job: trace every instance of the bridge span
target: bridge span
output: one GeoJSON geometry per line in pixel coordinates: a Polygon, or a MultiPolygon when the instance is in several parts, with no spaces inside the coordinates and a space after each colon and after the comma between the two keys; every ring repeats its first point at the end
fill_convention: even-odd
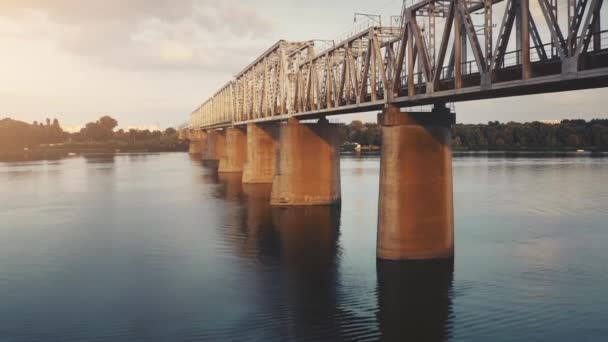
{"type": "Polygon", "coordinates": [[[191,113],[189,127],[185,132],[191,142],[191,153],[198,154],[221,172],[242,172],[244,183],[272,183],[271,205],[335,205],[341,201],[338,127],[328,122],[326,116],[360,112],[383,111],[377,116],[383,132],[378,219],[378,258],[390,260],[452,258],[454,254],[451,147],[450,127],[455,121],[455,114],[446,109],[445,103],[602,87],[608,87],[608,9],[603,0],[421,0],[405,2],[398,20],[388,26],[374,25],[321,49],[316,41],[292,42],[281,40],[271,47],[191,113]],[[414,112],[406,108],[421,105],[433,105],[432,112],[414,112]],[[299,123],[307,119],[319,119],[317,123],[299,123]],[[534,5],[540,11],[531,11],[531,1],[534,5]]]}

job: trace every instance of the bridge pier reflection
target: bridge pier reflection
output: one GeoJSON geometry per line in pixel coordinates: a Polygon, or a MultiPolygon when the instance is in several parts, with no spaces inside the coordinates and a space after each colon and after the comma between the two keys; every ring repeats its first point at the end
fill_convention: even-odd
{"type": "Polygon", "coordinates": [[[278,244],[272,220],[271,208],[269,203],[271,188],[271,184],[243,184],[245,211],[244,223],[245,231],[245,250],[259,251],[261,257],[266,257],[265,253],[275,258],[278,254],[277,248],[278,244]]]}
{"type": "Polygon", "coordinates": [[[382,341],[447,341],[451,336],[451,329],[449,322],[452,311],[452,293],[454,265],[452,260],[403,261],[377,260],[378,295],[378,319],[382,341]]]}
{"type": "Polygon", "coordinates": [[[235,210],[229,215],[236,221],[227,225],[226,238],[234,247],[237,254],[258,278],[246,287],[256,297],[248,303],[255,306],[252,326],[266,325],[266,329],[272,329],[271,337],[282,340],[336,341],[353,340],[358,336],[373,336],[383,341],[446,341],[451,337],[451,327],[454,265],[452,259],[421,261],[400,261],[378,260],[376,264],[376,298],[370,298],[378,328],[360,325],[362,317],[345,309],[346,299],[340,295],[341,282],[339,274],[340,259],[338,245],[340,226],[341,208],[334,206],[302,206],[274,207],[269,204],[270,184],[241,185],[237,174],[219,174],[219,182],[225,186],[220,197],[230,202],[237,201],[243,204],[245,210],[235,210]]]}
{"type": "Polygon", "coordinates": [[[243,193],[243,185],[240,178],[240,174],[236,173],[216,173],[217,177],[217,182],[223,186],[218,188],[219,194],[218,192],[217,197],[225,199],[231,201],[238,201],[242,199],[243,193]]]}
{"type": "Polygon", "coordinates": [[[287,340],[337,341],[352,338],[358,334],[370,336],[378,333],[381,341],[444,341],[449,339],[451,334],[452,294],[454,265],[453,259],[404,261],[376,260],[377,285],[376,297],[377,305],[375,317],[378,329],[359,326],[361,318],[345,309],[345,298],[340,297],[339,257],[338,246],[341,215],[341,206],[294,206],[278,207],[269,205],[271,184],[242,184],[238,173],[218,174],[218,182],[223,185],[217,193],[217,197],[233,203],[231,212],[228,216],[232,221],[226,226],[226,240],[233,245],[236,255],[246,260],[255,259],[255,263],[245,262],[246,267],[252,267],[258,281],[247,285],[257,299],[250,301],[259,308],[253,319],[256,324],[272,326],[272,336],[287,340]]]}
{"type": "Polygon", "coordinates": [[[337,243],[339,232],[341,208],[329,206],[311,206],[309,207],[292,207],[272,208],[272,220],[278,235],[280,243],[280,254],[283,294],[283,302],[287,304],[285,313],[291,322],[285,331],[285,340],[339,341],[340,327],[337,297],[337,243]]]}
{"type": "Polygon", "coordinates": [[[338,304],[338,244],[341,210],[338,206],[305,206],[275,207],[270,205],[271,184],[242,184],[236,173],[219,174],[219,183],[223,185],[216,197],[231,203],[225,218],[228,222],[224,228],[224,240],[234,248],[234,253],[241,260],[245,273],[252,272],[243,291],[251,291],[252,295],[247,301],[252,313],[251,324],[257,328],[263,326],[273,331],[267,335],[260,334],[270,340],[340,341],[340,325],[344,324],[338,304]]]}

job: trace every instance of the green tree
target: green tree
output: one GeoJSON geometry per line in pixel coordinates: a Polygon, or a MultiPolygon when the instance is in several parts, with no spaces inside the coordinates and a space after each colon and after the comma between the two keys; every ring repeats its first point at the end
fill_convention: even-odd
{"type": "Polygon", "coordinates": [[[113,131],[118,125],[118,121],[113,118],[109,116],[103,116],[98,120],[98,124],[103,128],[109,131],[113,131]]]}

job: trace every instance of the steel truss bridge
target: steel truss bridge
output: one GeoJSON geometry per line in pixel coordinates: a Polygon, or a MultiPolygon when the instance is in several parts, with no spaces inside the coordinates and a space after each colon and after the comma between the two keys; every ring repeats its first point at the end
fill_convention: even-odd
{"type": "Polygon", "coordinates": [[[332,115],[378,110],[388,104],[403,107],[602,87],[608,86],[608,30],[602,28],[608,21],[608,7],[603,0],[419,0],[408,6],[404,3],[399,22],[396,26],[373,26],[332,45],[322,51],[315,49],[315,41],[297,42],[279,41],[237,75],[191,114],[190,129],[210,129],[294,118],[309,119],[332,115]]]}

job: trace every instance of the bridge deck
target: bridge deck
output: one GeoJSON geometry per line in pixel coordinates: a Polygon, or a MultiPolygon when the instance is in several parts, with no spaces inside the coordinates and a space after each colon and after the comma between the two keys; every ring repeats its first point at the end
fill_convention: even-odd
{"type": "MultiPolygon", "coordinates": [[[[215,128],[286,119],[292,117],[306,119],[347,113],[366,112],[380,109],[387,104],[403,107],[602,87],[608,86],[608,30],[601,30],[600,18],[606,9],[602,0],[578,1],[576,14],[565,29],[561,28],[550,7],[545,11],[543,24],[527,10],[528,0],[505,0],[499,34],[492,34],[492,8],[500,1],[484,0],[476,2],[462,1],[425,0],[403,10],[400,27],[370,27],[319,53],[315,52],[314,42],[278,42],[191,114],[190,129],[215,128]],[[474,18],[482,17],[483,34],[480,39],[474,18]],[[444,30],[434,30],[440,21],[444,30]],[[514,44],[519,48],[507,53],[514,44]],[[429,29],[423,33],[422,24],[429,29]]],[[[539,0],[540,6],[552,6],[545,0],[539,0]]]]}

